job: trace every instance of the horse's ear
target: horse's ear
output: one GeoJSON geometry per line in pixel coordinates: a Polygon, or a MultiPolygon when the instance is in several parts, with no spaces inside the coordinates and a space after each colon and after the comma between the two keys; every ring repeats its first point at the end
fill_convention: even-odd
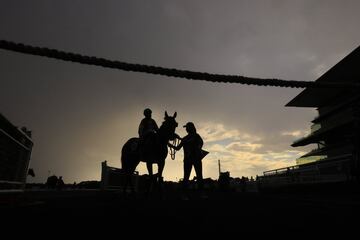
{"type": "Polygon", "coordinates": [[[177,112],[175,112],[173,116],[175,119],[177,115],[177,112]]]}
{"type": "Polygon", "coordinates": [[[169,117],[167,113],[167,111],[165,111],[165,117],[168,118],[169,117]]]}

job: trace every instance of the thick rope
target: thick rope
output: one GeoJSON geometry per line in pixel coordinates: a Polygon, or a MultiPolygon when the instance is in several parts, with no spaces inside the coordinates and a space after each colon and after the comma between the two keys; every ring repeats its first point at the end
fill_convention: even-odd
{"type": "Polygon", "coordinates": [[[166,68],[155,66],[128,63],[90,56],[81,55],[79,54],[52,49],[21,44],[22,43],[16,43],[4,40],[0,40],[0,49],[8,50],[28,54],[47,57],[56,59],[84,64],[100,66],[108,68],[113,68],[128,71],[139,72],[174,77],[196,80],[200,80],[214,82],[233,83],[262,86],[284,87],[297,88],[347,88],[360,87],[360,84],[350,83],[340,83],[318,82],[274,79],[266,79],[247,77],[235,75],[228,75],[214,74],[203,72],[199,72],[184,70],[166,68]]]}

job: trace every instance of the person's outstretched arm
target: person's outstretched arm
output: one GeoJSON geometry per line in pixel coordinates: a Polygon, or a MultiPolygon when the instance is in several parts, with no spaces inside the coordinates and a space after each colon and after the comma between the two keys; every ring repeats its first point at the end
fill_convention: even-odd
{"type": "Polygon", "coordinates": [[[183,148],[183,141],[181,141],[179,145],[175,146],[169,143],[168,142],[168,146],[178,151],[179,150],[180,150],[182,146],[183,148]]]}
{"type": "Polygon", "coordinates": [[[176,139],[182,140],[182,139],[178,134],[174,133],[176,139]]]}

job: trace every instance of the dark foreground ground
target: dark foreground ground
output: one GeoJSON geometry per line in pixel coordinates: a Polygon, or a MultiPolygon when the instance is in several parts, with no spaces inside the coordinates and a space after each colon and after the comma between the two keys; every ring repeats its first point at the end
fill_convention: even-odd
{"type": "Polygon", "coordinates": [[[125,195],[120,192],[112,191],[86,190],[69,190],[55,191],[30,191],[23,193],[2,194],[0,207],[1,215],[1,226],[2,230],[14,229],[33,234],[49,231],[54,235],[68,231],[88,234],[94,232],[100,233],[104,236],[113,233],[119,236],[126,235],[134,236],[145,235],[156,239],[160,236],[175,239],[198,235],[205,237],[218,236],[235,236],[235,240],[243,236],[266,236],[270,238],[304,236],[329,236],[340,235],[344,237],[354,235],[355,239],[360,231],[360,194],[302,193],[245,193],[212,191],[207,193],[205,198],[194,192],[190,193],[190,200],[182,200],[180,193],[175,192],[153,193],[147,196],[143,194],[125,195]]]}

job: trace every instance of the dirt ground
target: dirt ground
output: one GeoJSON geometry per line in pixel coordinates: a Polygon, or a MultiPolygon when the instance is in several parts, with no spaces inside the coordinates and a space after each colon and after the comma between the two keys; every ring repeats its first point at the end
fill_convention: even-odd
{"type": "Polygon", "coordinates": [[[287,193],[247,193],[214,191],[201,194],[195,191],[189,192],[186,200],[180,192],[154,192],[150,194],[125,194],[115,191],[86,190],[64,191],[41,191],[27,192],[6,197],[2,196],[1,213],[1,226],[5,229],[13,227],[27,229],[33,232],[46,230],[59,231],[97,231],[108,234],[112,231],[118,231],[123,234],[156,236],[159,231],[165,234],[169,233],[177,237],[198,234],[202,236],[222,235],[241,236],[248,234],[255,236],[266,235],[285,236],[289,234],[305,235],[316,234],[322,236],[337,234],[344,236],[358,233],[358,221],[360,210],[360,194],[323,194],[309,193],[305,194],[287,193]]]}

